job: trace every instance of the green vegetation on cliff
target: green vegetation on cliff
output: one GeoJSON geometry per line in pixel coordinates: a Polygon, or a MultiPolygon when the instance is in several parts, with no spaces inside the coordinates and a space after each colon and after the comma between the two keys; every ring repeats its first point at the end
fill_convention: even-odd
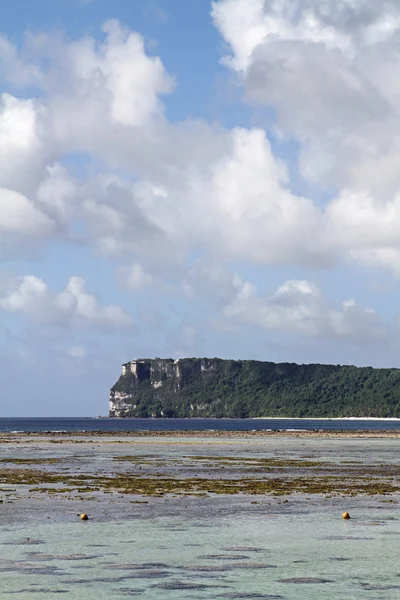
{"type": "Polygon", "coordinates": [[[216,359],[200,359],[190,358],[177,361],[170,359],[139,359],[124,366],[124,373],[110,391],[110,416],[151,417],[230,417],[235,418],[258,417],[341,417],[352,416],[375,417],[400,417],[400,369],[379,369],[315,364],[305,365],[252,361],[239,361],[216,359]]]}

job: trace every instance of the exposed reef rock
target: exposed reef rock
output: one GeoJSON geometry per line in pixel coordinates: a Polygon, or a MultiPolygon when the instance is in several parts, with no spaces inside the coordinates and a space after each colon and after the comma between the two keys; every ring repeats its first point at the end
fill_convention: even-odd
{"type": "Polygon", "coordinates": [[[360,368],[348,366],[311,364],[307,365],[253,361],[239,361],[205,358],[157,359],[137,359],[123,365],[121,376],[110,391],[109,417],[230,417],[234,418],[257,417],[342,417],[351,416],[374,417],[400,417],[400,369],[374,369],[370,367],[360,368]]]}

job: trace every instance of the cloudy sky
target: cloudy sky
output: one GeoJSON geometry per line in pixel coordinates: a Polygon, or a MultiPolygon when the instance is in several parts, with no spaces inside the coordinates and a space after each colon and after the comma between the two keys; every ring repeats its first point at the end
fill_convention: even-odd
{"type": "Polygon", "coordinates": [[[196,356],[400,367],[400,3],[396,0],[128,0],[5,0],[1,1],[0,50],[0,416],[70,416],[106,414],[109,388],[119,375],[121,363],[136,357],[171,357],[196,356]]]}

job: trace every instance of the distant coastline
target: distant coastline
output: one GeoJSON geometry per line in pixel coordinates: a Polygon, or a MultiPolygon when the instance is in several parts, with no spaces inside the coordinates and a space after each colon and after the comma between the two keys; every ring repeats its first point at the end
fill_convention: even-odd
{"type": "Polygon", "coordinates": [[[347,420],[352,421],[400,421],[400,418],[392,417],[355,417],[349,416],[351,417],[252,417],[251,420],[292,420],[315,421],[345,421],[347,420]]]}
{"type": "Polygon", "coordinates": [[[112,438],[119,439],[130,438],[138,441],[147,439],[152,440],[156,444],[165,443],[164,440],[179,439],[184,443],[188,440],[196,439],[198,443],[208,443],[209,438],[229,439],[233,440],[265,438],[307,438],[330,439],[395,439],[400,440],[400,430],[382,430],[332,430],[310,429],[274,430],[268,429],[266,430],[154,430],[89,431],[59,432],[43,431],[21,432],[0,432],[0,443],[14,446],[19,443],[26,444],[36,444],[38,439],[46,439],[51,443],[58,443],[62,442],[73,444],[78,440],[84,439],[86,443],[91,444],[90,439],[98,438],[97,440],[112,438]]]}
{"type": "Polygon", "coordinates": [[[371,419],[400,419],[400,369],[377,369],[366,367],[314,364],[278,363],[263,361],[210,358],[155,359],[137,358],[122,365],[121,374],[110,390],[109,403],[109,416],[135,418],[228,418],[239,419],[272,418],[315,419],[324,418],[341,420],[371,419]]]}

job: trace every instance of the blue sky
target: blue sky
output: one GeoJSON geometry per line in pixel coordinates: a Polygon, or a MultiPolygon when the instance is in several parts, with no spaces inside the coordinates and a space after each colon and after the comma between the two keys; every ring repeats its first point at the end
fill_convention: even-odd
{"type": "Polygon", "coordinates": [[[3,3],[0,31],[0,352],[0,416],[87,416],[107,413],[108,390],[118,376],[121,362],[141,356],[215,356],[279,361],[319,362],[398,367],[400,244],[400,215],[398,162],[400,128],[397,80],[400,9],[388,2],[328,0],[325,13],[317,0],[294,0],[291,11],[282,2],[254,0],[135,0],[17,0],[3,3]]]}

